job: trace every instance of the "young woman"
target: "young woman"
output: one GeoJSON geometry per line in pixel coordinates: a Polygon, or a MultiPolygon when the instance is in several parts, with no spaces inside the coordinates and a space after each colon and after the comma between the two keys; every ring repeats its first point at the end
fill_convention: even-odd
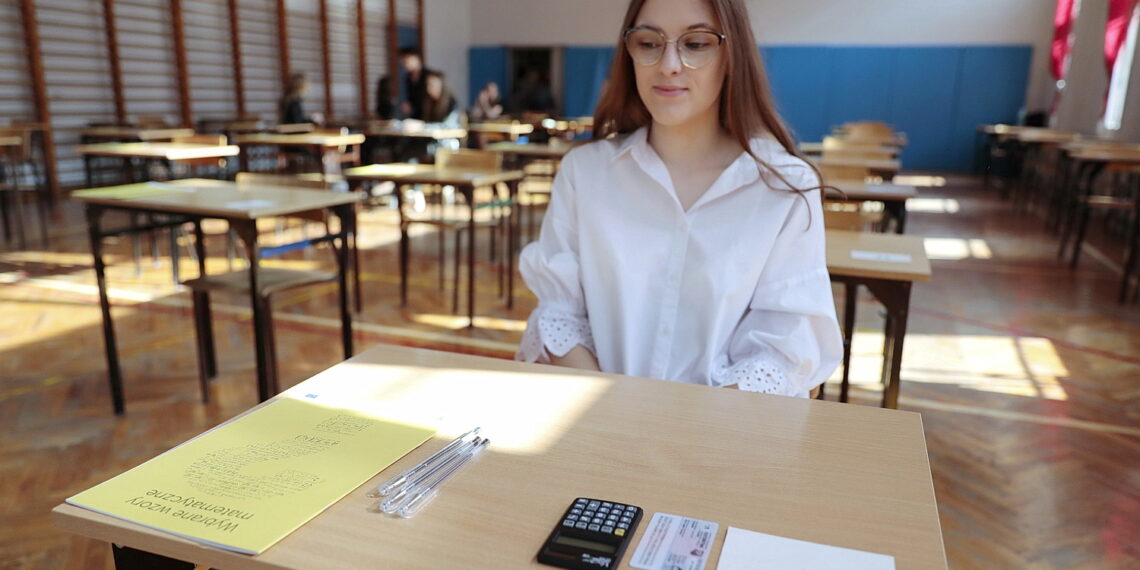
{"type": "Polygon", "coordinates": [[[826,380],[841,358],[842,348],[825,261],[819,176],[794,152],[794,143],[775,112],[743,0],[631,0],[610,77],[595,114],[595,141],[566,155],[555,183],[539,240],[523,250],[519,269],[540,302],[529,320],[517,358],[609,372],[804,397],[826,380]]]}

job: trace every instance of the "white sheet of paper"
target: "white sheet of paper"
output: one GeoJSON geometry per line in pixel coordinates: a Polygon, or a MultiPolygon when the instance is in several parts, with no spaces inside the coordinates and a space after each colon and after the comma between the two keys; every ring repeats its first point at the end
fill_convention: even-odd
{"type": "Polygon", "coordinates": [[[225,203],[225,207],[232,209],[250,209],[254,208],[272,206],[274,202],[267,200],[254,199],[252,200],[238,201],[225,203]]]}
{"type": "Polygon", "coordinates": [[[733,527],[729,526],[716,570],[794,570],[824,568],[831,570],[895,570],[894,557],[885,555],[786,538],[733,527]]]}
{"type": "Polygon", "coordinates": [[[655,513],[629,562],[631,567],[643,570],[704,570],[719,527],[717,523],[662,513],[655,513]]]}
{"type": "Polygon", "coordinates": [[[912,259],[911,255],[905,254],[857,250],[851,250],[851,257],[856,260],[901,263],[909,263],[912,259]]]}

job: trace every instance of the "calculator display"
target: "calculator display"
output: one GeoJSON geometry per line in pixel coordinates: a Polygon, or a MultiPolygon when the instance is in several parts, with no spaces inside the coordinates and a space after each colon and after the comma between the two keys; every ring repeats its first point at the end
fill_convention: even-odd
{"type": "Polygon", "coordinates": [[[613,554],[616,550],[615,546],[597,542],[580,539],[563,535],[560,535],[553,541],[557,544],[579,547],[613,554]]]}

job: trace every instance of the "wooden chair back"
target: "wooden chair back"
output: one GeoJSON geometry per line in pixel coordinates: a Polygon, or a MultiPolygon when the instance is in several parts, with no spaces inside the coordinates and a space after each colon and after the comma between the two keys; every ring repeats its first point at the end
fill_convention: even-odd
{"type": "Polygon", "coordinates": [[[466,168],[484,170],[500,170],[502,166],[502,154],[490,151],[471,149],[439,149],[435,155],[436,165],[440,168],[466,168]]]}
{"type": "Polygon", "coordinates": [[[161,116],[138,116],[135,121],[136,126],[143,128],[165,128],[169,127],[165,117],[161,116]]]}
{"type": "Polygon", "coordinates": [[[845,128],[845,134],[852,139],[890,139],[894,134],[894,128],[885,123],[877,121],[860,121],[858,122],[848,123],[845,128]]]}
{"type": "Polygon", "coordinates": [[[865,166],[831,165],[824,163],[819,163],[818,168],[825,184],[830,181],[847,180],[866,180],[870,175],[870,169],[865,166]]]}
{"type": "Polygon", "coordinates": [[[171,142],[177,143],[198,144],[204,144],[218,146],[225,146],[227,143],[227,136],[220,134],[195,134],[191,135],[174,137],[171,142]]]}

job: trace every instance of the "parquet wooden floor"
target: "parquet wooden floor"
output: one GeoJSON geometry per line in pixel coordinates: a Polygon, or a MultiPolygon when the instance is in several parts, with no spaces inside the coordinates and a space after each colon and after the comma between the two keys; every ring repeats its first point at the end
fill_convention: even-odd
{"type": "MultiPolygon", "coordinates": [[[[1122,249],[1110,236],[1095,234],[1080,269],[1072,271],[1055,260],[1056,239],[1044,233],[1039,216],[1017,213],[974,179],[961,178],[921,190],[921,199],[912,201],[908,233],[926,236],[935,272],[934,281],[915,286],[904,362],[901,407],[923,415],[948,558],[952,568],[1139,568],[1140,561],[1140,307],[1115,303],[1122,249]]],[[[51,526],[47,512],[66,497],[157,454],[256,403],[248,302],[239,297],[219,299],[214,307],[221,373],[208,406],[198,401],[189,294],[171,285],[169,266],[146,259],[136,277],[126,242],[115,244],[109,279],[126,383],[127,415],[118,419],[111,414],[93,273],[79,206],[65,202],[56,212],[49,251],[0,249],[0,511],[0,568],[110,568],[109,548],[104,544],[60,532],[51,526]]],[[[534,301],[520,282],[515,310],[507,311],[495,295],[494,265],[480,265],[479,328],[468,330],[450,312],[449,295],[436,289],[434,236],[416,237],[410,307],[399,308],[393,213],[379,208],[362,216],[366,308],[356,321],[357,349],[388,342],[505,357],[511,354],[534,301]]],[[[340,360],[333,287],[294,291],[274,303],[282,384],[289,386],[340,360]]],[[[875,301],[861,298],[853,368],[858,404],[876,403],[881,319],[875,301]]],[[[279,262],[297,267],[326,263],[324,256],[303,254],[279,262]]],[[[858,494],[860,481],[833,482],[858,494]]]]}

